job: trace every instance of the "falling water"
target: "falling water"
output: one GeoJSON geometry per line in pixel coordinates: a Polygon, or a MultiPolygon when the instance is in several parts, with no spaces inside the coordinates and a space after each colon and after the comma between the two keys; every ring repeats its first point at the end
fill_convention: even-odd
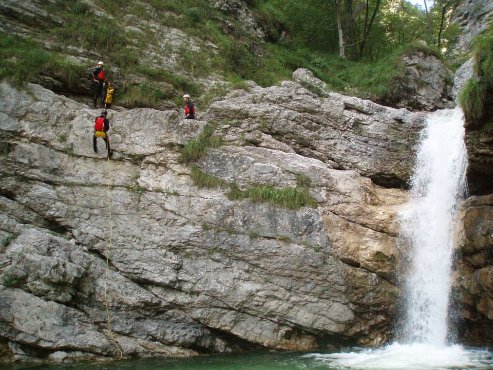
{"type": "Polygon", "coordinates": [[[408,206],[401,214],[401,228],[404,238],[408,240],[411,248],[411,264],[405,288],[406,310],[404,336],[403,341],[407,343],[420,343],[438,346],[445,346],[447,337],[447,316],[449,304],[450,280],[453,249],[454,245],[453,230],[458,201],[465,192],[465,173],[467,161],[464,139],[463,117],[460,109],[437,112],[429,117],[427,125],[422,134],[421,142],[417,155],[411,190],[412,197],[408,206]]]}
{"type": "Polygon", "coordinates": [[[486,350],[473,349],[447,343],[447,329],[452,259],[454,244],[453,231],[458,202],[465,193],[465,173],[467,161],[464,139],[463,116],[461,109],[439,111],[429,115],[421,139],[417,154],[415,170],[412,180],[411,199],[400,215],[402,236],[409,251],[409,264],[404,289],[406,312],[404,319],[402,334],[395,343],[379,349],[355,349],[354,353],[314,354],[308,355],[332,368],[383,369],[413,369],[490,368],[493,363],[493,354],[486,350]]]}

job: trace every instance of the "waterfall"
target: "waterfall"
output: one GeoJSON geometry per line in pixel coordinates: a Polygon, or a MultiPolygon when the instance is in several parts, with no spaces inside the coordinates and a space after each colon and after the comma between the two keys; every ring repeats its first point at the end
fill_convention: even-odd
{"type": "Polygon", "coordinates": [[[451,346],[447,342],[447,324],[454,243],[454,224],[459,200],[465,193],[465,174],[467,159],[464,141],[463,115],[460,109],[438,111],[429,115],[417,151],[415,170],[411,183],[411,199],[400,213],[401,232],[408,258],[406,262],[406,282],[403,288],[406,312],[403,318],[402,333],[396,342],[379,349],[369,349],[355,348],[353,352],[306,355],[319,363],[326,364],[335,369],[452,369],[485,369],[493,366],[493,353],[487,350],[467,348],[457,344],[451,346]]]}
{"type": "Polygon", "coordinates": [[[454,245],[453,231],[458,199],[465,194],[465,174],[467,158],[464,142],[463,113],[460,109],[437,111],[428,117],[426,126],[422,133],[411,184],[411,201],[401,213],[401,233],[408,242],[410,250],[410,263],[404,291],[406,306],[403,341],[407,343],[421,343],[442,346],[446,345],[447,333],[447,317],[449,302],[451,268],[454,245]]]}

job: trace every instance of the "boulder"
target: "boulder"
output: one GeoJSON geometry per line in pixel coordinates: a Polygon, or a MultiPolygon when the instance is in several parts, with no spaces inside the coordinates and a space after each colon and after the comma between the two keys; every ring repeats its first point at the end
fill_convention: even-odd
{"type": "Polygon", "coordinates": [[[438,109],[453,108],[454,104],[450,96],[453,79],[453,73],[445,66],[443,62],[434,55],[423,50],[417,50],[406,54],[402,57],[403,71],[399,76],[395,77],[391,83],[390,93],[381,101],[385,104],[399,108],[404,107],[411,110],[420,111],[433,111],[438,109]]]}

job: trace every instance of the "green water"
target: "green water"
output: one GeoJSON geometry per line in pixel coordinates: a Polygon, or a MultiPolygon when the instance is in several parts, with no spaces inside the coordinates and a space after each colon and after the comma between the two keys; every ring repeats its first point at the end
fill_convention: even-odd
{"type": "Polygon", "coordinates": [[[297,353],[256,353],[254,354],[214,355],[183,359],[147,359],[123,361],[104,363],[80,363],[69,365],[8,365],[0,366],[1,370],[115,370],[228,370],[274,370],[278,369],[287,370],[329,370],[332,368],[318,364],[313,359],[303,358],[303,354],[297,353]]]}
{"type": "Polygon", "coordinates": [[[98,363],[79,363],[68,365],[0,365],[1,370],[173,370],[323,370],[357,370],[464,370],[493,369],[493,351],[486,349],[466,347],[455,345],[440,348],[419,344],[403,345],[396,343],[376,349],[352,348],[350,352],[318,353],[310,353],[263,352],[261,353],[199,356],[194,358],[178,359],[147,359],[98,363]]]}

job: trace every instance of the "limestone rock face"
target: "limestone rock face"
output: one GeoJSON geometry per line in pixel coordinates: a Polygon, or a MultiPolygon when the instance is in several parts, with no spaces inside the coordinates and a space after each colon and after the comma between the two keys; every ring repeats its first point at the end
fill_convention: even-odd
{"type": "Polygon", "coordinates": [[[298,70],[293,75],[295,82],[285,81],[281,85],[264,88],[252,86],[249,91],[238,90],[231,93],[223,100],[213,103],[204,118],[214,122],[222,122],[228,126],[224,137],[227,142],[273,148],[289,152],[293,151],[303,156],[319,159],[330,167],[336,169],[352,169],[382,186],[391,187],[405,186],[410,177],[414,163],[410,161],[419,132],[423,124],[424,115],[412,113],[405,109],[396,109],[384,107],[373,102],[326,91],[321,81],[314,78],[310,71],[298,70]]]}
{"type": "MultiPolygon", "coordinates": [[[[211,2],[213,6],[217,8],[226,13],[233,15],[234,18],[240,22],[243,31],[247,32],[255,37],[259,40],[265,39],[265,34],[261,27],[258,25],[247,6],[246,1],[240,0],[215,0],[211,2]]],[[[226,24],[225,26],[226,28],[230,27],[231,30],[235,29],[233,24],[226,24]]]]}
{"type": "Polygon", "coordinates": [[[489,23],[493,17],[493,3],[489,0],[462,0],[453,15],[452,21],[460,26],[461,32],[454,51],[456,53],[465,53],[469,52],[473,39],[488,28],[489,23]]]}
{"type": "Polygon", "coordinates": [[[49,27],[63,22],[52,14],[49,13],[43,9],[44,1],[36,0],[28,0],[24,1],[20,0],[4,0],[0,5],[0,30],[8,34],[13,34],[22,36],[36,34],[39,27],[49,27]]]}
{"type": "Polygon", "coordinates": [[[473,78],[477,78],[474,73],[474,61],[472,57],[461,66],[457,69],[455,74],[454,81],[454,86],[453,84],[451,95],[454,100],[457,100],[459,93],[468,81],[469,79],[473,78]]]}
{"type": "Polygon", "coordinates": [[[489,195],[469,198],[465,204],[460,223],[464,226],[461,235],[461,251],[462,255],[460,272],[456,282],[456,290],[464,308],[465,331],[464,336],[470,343],[483,345],[488,344],[493,344],[493,336],[490,329],[493,323],[493,201],[493,195],[489,195]]]}
{"type": "Polygon", "coordinates": [[[453,81],[453,73],[438,58],[431,54],[420,51],[415,51],[406,55],[401,59],[404,66],[404,74],[394,79],[392,91],[390,95],[384,99],[385,103],[397,107],[404,107],[412,110],[425,111],[433,111],[438,109],[453,108],[454,104],[450,95],[453,81]]]}
{"type": "Polygon", "coordinates": [[[466,134],[466,144],[468,152],[469,165],[468,166],[468,181],[470,193],[476,195],[485,195],[493,193],[493,132],[487,128],[481,129],[467,129],[466,134]]]}
{"type": "Polygon", "coordinates": [[[106,160],[102,141],[98,155],[92,151],[92,122],[99,112],[33,84],[17,91],[5,82],[0,84],[0,176],[0,354],[6,359],[62,361],[114,357],[189,356],[202,352],[226,352],[261,347],[297,350],[316,350],[331,342],[378,344],[388,341],[397,299],[396,274],[397,212],[408,196],[404,190],[380,187],[360,174],[379,174],[380,178],[408,177],[410,165],[401,163],[410,155],[422,117],[403,110],[388,109],[366,101],[336,95],[320,98],[293,81],[268,89],[253,87],[251,92],[237,92],[212,107],[203,120],[181,120],[179,112],[142,109],[110,111],[110,141],[115,152],[112,161],[106,160]],[[317,206],[290,209],[268,203],[229,199],[227,184],[235,184],[240,190],[262,185],[282,189],[298,187],[301,178],[317,206]],[[222,181],[223,187],[199,188],[191,178],[192,166],[180,162],[180,148],[212,122],[224,145],[210,150],[193,164],[199,171],[222,181]],[[392,163],[384,165],[383,156],[392,163]]]}

